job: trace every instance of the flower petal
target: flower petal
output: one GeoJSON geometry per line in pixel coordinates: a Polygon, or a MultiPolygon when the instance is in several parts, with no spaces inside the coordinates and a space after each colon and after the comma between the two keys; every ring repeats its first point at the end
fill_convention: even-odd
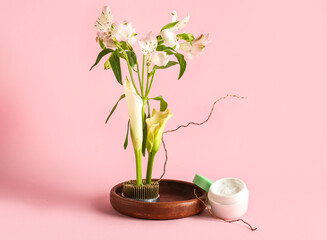
{"type": "Polygon", "coordinates": [[[186,26],[190,18],[190,14],[188,14],[184,19],[179,22],[173,27],[169,30],[173,31],[171,32],[175,32],[180,30],[186,26]]]}
{"type": "Polygon", "coordinates": [[[105,6],[103,9],[101,14],[96,21],[94,25],[94,26],[98,31],[103,32],[107,34],[109,34],[111,31],[111,27],[113,19],[112,14],[111,16],[111,11],[109,6],[105,6]]]}
{"type": "Polygon", "coordinates": [[[150,118],[146,119],[147,129],[147,148],[148,152],[154,153],[158,152],[159,148],[160,148],[161,140],[164,129],[165,126],[167,122],[173,115],[171,114],[169,109],[165,109],[167,110],[162,112],[160,111],[155,110],[157,109],[153,109],[152,115],[150,118]]]}
{"type": "Polygon", "coordinates": [[[140,96],[137,95],[135,90],[133,86],[130,82],[131,81],[126,80],[124,83],[124,90],[126,98],[128,109],[130,122],[131,130],[131,135],[134,149],[137,150],[141,149],[142,145],[143,135],[142,112],[143,101],[140,96]]]}
{"type": "Polygon", "coordinates": [[[146,37],[139,40],[139,44],[143,55],[149,55],[156,50],[157,46],[157,40],[155,36],[152,32],[152,31],[148,33],[146,37]]]}
{"type": "Polygon", "coordinates": [[[161,36],[164,41],[164,45],[169,46],[167,47],[172,47],[176,46],[177,42],[175,34],[169,29],[165,29],[160,32],[160,34],[161,36]]]}
{"type": "Polygon", "coordinates": [[[112,34],[116,39],[118,41],[123,41],[127,42],[131,45],[133,45],[137,39],[137,35],[134,28],[133,29],[132,24],[127,22],[122,22],[124,23],[120,23],[114,24],[114,28],[112,34]]]}
{"type": "Polygon", "coordinates": [[[166,52],[155,52],[152,57],[151,60],[154,65],[161,66],[166,66],[170,59],[170,58],[167,54],[166,52]]]}

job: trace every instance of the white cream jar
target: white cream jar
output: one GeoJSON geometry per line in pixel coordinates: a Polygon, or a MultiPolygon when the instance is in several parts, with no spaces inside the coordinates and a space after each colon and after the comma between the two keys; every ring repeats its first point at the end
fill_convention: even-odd
{"type": "Polygon", "coordinates": [[[211,184],[208,195],[208,199],[211,206],[211,210],[217,217],[225,219],[233,219],[237,218],[241,216],[246,212],[248,208],[249,192],[245,184],[242,180],[235,178],[223,178],[211,184]]]}

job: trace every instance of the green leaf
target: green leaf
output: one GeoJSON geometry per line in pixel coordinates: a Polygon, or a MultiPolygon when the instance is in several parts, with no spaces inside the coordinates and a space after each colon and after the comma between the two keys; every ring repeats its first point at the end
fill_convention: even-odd
{"type": "Polygon", "coordinates": [[[169,23],[163,27],[160,31],[160,32],[165,29],[169,29],[175,26],[179,21],[175,21],[177,22],[173,22],[169,23]]]}
{"type": "Polygon", "coordinates": [[[122,85],[122,78],[120,62],[120,58],[118,50],[115,50],[111,55],[109,59],[110,64],[112,68],[114,74],[118,82],[122,85]]]}
{"type": "Polygon", "coordinates": [[[127,131],[124,143],[124,149],[126,149],[128,145],[128,140],[130,125],[130,120],[128,120],[127,131]]]}
{"type": "Polygon", "coordinates": [[[196,38],[194,38],[193,34],[189,33],[180,33],[182,34],[177,34],[177,38],[178,36],[179,38],[189,42],[192,44],[192,41],[196,38]]]}
{"type": "Polygon", "coordinates": [[[180,70],[178,80],[182,77],[185,71],[186,67],[186,62],[183,54],[182,54],[175,52],[174,54],[176,57],[180,65],[180,70]]]}
{"type": "Polygon", "coordinates": [[[109,49],[105,49],[103,50],[99,53],[94,65],[90,68],[90,72],[92,69],[92,68],[98,64],[102,58],[104,56],[114,51],[114,50],[107,48],[109,49]]]}
{"type": "Polygon", "coordinates": [[[170,55],[174,54],[175,50],[172,48],[168,47],[164,45],[159,45],[161,46],[157,46],[156,51],[164,51],[169,55],[170,55]]]}
{"type": "Polygon", "coordinates": [[[126,53],[128,57],[129,62],[131,67],[134,68],[134,67],[137,62],[137,57],[134,51],[126,51],[126,53]]]}
{"type": "Polygon", "coordinates": [[[115,110],[117,106],[121,99],[122,100],[124,97],[125,99],[125,94],[121,95],[117,102],[112,109],[110,113],[105,122],[106,125],[108,121],[111,116],[115,110]]]}
{"type": "Polygon", "coordinates": [[[133,50],[132,46],[127,42],[123,41],[122,42],[121,40],[120,45],[124,50],[133,50]]]}
{"type": "Polygon", "coordinates": [[[162,35],[159,35],[155,38],[157,38],[157,46],[158,46],[164,43],[164,41],[161,36],[162,35]]]}
{"type": "Polygon", "coordinates": [[[166,69],[179,63],[175,61],[170,61],[166,64],[168,65],[163,66],[159,66],[155,65],[154,68],[159,69],[166,69]]]}
{"type": "Polygon", "coordinates": [[[179,64],[180,64],[180,70],[178,79],[180,79],[183,75],[185,71],[186,67],[186,62],[183,54],[178,53],[177,51],[172,48],[164,46],[165,45],[161,45],[157,47],[156,51],[164,51],[169,55],[175,54],[173,55],[175,55],[177,59],[179,64]]]}
{"type": "Polygon", "coordinates": [[[160,102],[160,111],[165,111],[167,109],[168,105],[168,103],[164,100],[162,96],[156,96],[158,97],[150,98],[148,99],[155,100],[159,100],[160,102]]]}

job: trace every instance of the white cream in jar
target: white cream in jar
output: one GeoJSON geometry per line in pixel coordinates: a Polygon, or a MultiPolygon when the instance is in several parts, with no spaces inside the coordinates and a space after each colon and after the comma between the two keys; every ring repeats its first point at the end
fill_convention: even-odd
{"type": "Polygon", "coordinates": [[[242,180],[235,178],[222,178],[212,184],[210,187],[208,195],[208,199],[211,206],[211,209],[216,216],[225,219],[234,219],[239,217],[243,215],[247,211],[248,207],[249,192],[245,184],[242,180]]]}

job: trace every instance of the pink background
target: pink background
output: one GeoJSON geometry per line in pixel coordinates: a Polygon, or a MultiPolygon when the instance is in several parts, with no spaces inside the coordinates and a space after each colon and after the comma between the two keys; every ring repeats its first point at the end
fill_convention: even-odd
{"type": "MultiPolygon", "coordinates": [[[[272,1],[251,0],[197,1],[105,1],[77,0],[66,1],[17,0],[1,2],[0,7],[0,116],[0,239],[153,239],[180,238],[200,239],[215,235],[220,239],[326,239],[326,167],[327,119],[326,108],[327,70],[327,1],[276,0],[272,1]],[[229,176],[238,177],[245,181],[250,191],[250,206],[244,218],[259,228],[255,233],[239,224],[228,224],[212,219],[208,213],[184,219],[167,221],[149,221],[125,217],[112,209],[107,198],[108,191],[115,184],[134,177],[135,167],[131,145],[126,152],[122,148],[128,115],[125,101],[120,104],[108,125],[103,122],[123,89],[116,81],[111,71],[103,71],[101,64],[92,71],[88,71],[99,51],[95,38],[94,22],[104,5],[110,5],[116,21],[130,20],[141,37],[151,30],[157,31],[170,20],[170,12],[176,9],[181,17],[191,13],[191,19],[185,31],[197,34],[210,32],[212,40],[203,55],[190,62],[183,78],[177,82],[178,67],[158,72],[152,92],[153,97],[162,94],[169,103],[174,116],[167,124],[167,130],[189,121],[201,121],[206,118],[214,100],[229,93],[247,96],[247,100],[228,99],[218,104],[209,122],[201,127],[193,126],[165,136],[169,154],[166,178],[191,181],[196,172],[214,180],[229,176]]],[[[164,154],[161,149],[154,166],[154,177],[161,176],[164,154]]]]}

